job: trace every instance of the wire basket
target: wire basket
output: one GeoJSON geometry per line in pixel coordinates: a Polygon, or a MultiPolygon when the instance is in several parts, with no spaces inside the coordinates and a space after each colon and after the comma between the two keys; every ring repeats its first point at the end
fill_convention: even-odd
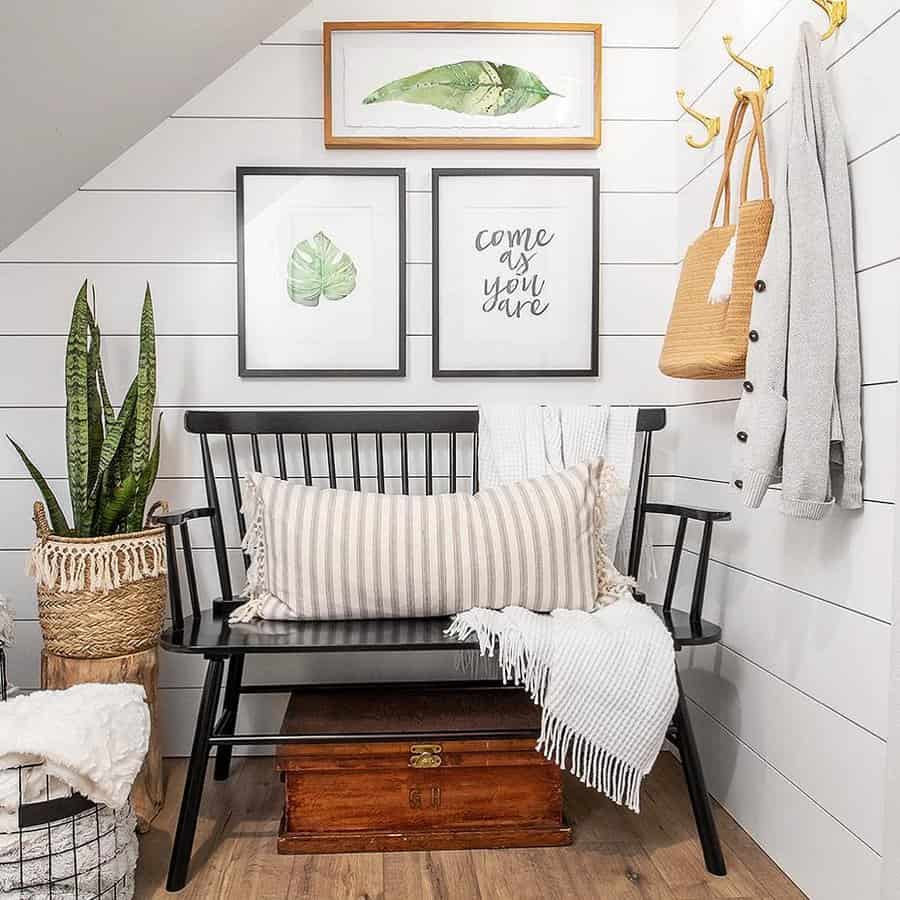
{"type": "MultiPolygon", "coordinates": [[[[17,795],[18,801],[15,811],[0,809],[0,900],[130,900],[134,892],[134,875],[138,853],[135,817],[130,803],[117,810],[96,804],[47,775],[41,764],[14,767],[0,771],[0,787],[3,795],[17,795]]],[[[7,686],[4,648],[0,646],[0,699],[6,700],[7,686]]]]}

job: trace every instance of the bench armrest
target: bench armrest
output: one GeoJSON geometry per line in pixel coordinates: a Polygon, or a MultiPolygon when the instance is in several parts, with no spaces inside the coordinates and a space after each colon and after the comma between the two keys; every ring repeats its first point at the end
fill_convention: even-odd
{"type": "Polygon", "coordinates": [[[180,526],[191,520],[199,518],[208,518],[213,515],[214,509],[207,507],[177,510],[151,515],[151,523],[169,526],[180,526]]]}
{"type": "Polygon", "coordinates": [[[199,598],[188,524],[191,520],[205,518],[214,521],[214,509],[209,507],[199,507],[187,509],[152,513],[148,518],[151,523],[164,526],[167,556],[168,589],[172,627],[177,630],[183,628],[184,622],[181,585],[177,558],[175,538],[175,528],[180,529],[184,565],[192,611],[195,616],[199,616],[199,598]]]}
{"type": "Polygon", "coordinates": [[[726,511],[659,503],[647,503],[644,510],[649,513],[677,516],[702,522],[731,521],[731,513],[726,511]]]}

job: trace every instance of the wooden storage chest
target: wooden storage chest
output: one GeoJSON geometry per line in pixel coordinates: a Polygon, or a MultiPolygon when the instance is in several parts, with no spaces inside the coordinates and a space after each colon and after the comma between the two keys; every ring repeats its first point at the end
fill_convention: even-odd
{"type": "Polygon", "coordinates": [[[333,734],[332,742],[278,745],[276,763],[284,781],[285,802],[278,847],[281,853],[306,853],[543,846],[570,844],[573,832],[564,822],[560,769],[533,749],[539,732],[540,713],[523,691],[494,687],[462,689],[455,686],[305,690],[293,693],[281,734],[333,734]],[[453,732],[492,729],[491,738],[468,739],[453,732]],[[368,734],[372,740],[340,741],[341,733],[368,734]]]}

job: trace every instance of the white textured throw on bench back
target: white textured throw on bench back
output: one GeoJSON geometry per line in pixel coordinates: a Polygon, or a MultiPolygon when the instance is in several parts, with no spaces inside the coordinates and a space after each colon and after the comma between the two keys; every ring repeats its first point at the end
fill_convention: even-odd
{"type": "Polygon", "coordinates": [[[354,619],[441,616],[474,607],[502,608],[511,602],[539,612],[559,608],[592,609],[598,593],[595,519],[602,510],[603,461],[593,460],[560,472],[482,491],[475,495],[404,496],[312,488],[253,473],[247,478],[244,509],[248,525],[244,546],[251,558],[245,604],[231,615],[232,624],[256,619],[354,619]]]}
{"type": "Polygon", "coordinates": [[[522,684],[542,709],[542,731],[538,749],[589,785],[637,812],[641,780],[649,772],[660,750],[678,698],[672,637],[652,610],[632,599],[630,580],[620,575],[606,556],[606,546],[615,547],[621,524],[631,467],[636,411],[593,407],[552,408],[531,406],[481,409],[478,467],[494,484],[577,463],[580,453],[606,452],[617,460],[618,489],[603,492],[606,503],[605,520],[599,523],[598,556],[605,568],[598,573],[603,595],[595,611],[554,610],[548,617],[515,606],[500,610],[471,609],[456,615],[448,633],[463,638],[476,634],[483,655],[498,656],[504,679],[522,684]]]}

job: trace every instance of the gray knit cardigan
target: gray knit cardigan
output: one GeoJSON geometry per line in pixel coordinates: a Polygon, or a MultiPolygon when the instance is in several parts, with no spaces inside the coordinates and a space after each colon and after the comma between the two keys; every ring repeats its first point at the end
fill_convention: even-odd
{"type": "Polygon", "coordinates": [[[861,371],[849,173],[843,133],[821,59],[819,38],[808,22],[802,26],[790,98],[787,148],[774,191],[775,209],[770,239],[756,281],[750,328],[745,380],[735,422],[735,468],[733,480],[746,506],[758,508],[770,484],[782,482],[781,507],[785,515],[820,520],[836,499],[843,508],[862,506],[861,467],[862,439],[860,415],[861,371]]]}

